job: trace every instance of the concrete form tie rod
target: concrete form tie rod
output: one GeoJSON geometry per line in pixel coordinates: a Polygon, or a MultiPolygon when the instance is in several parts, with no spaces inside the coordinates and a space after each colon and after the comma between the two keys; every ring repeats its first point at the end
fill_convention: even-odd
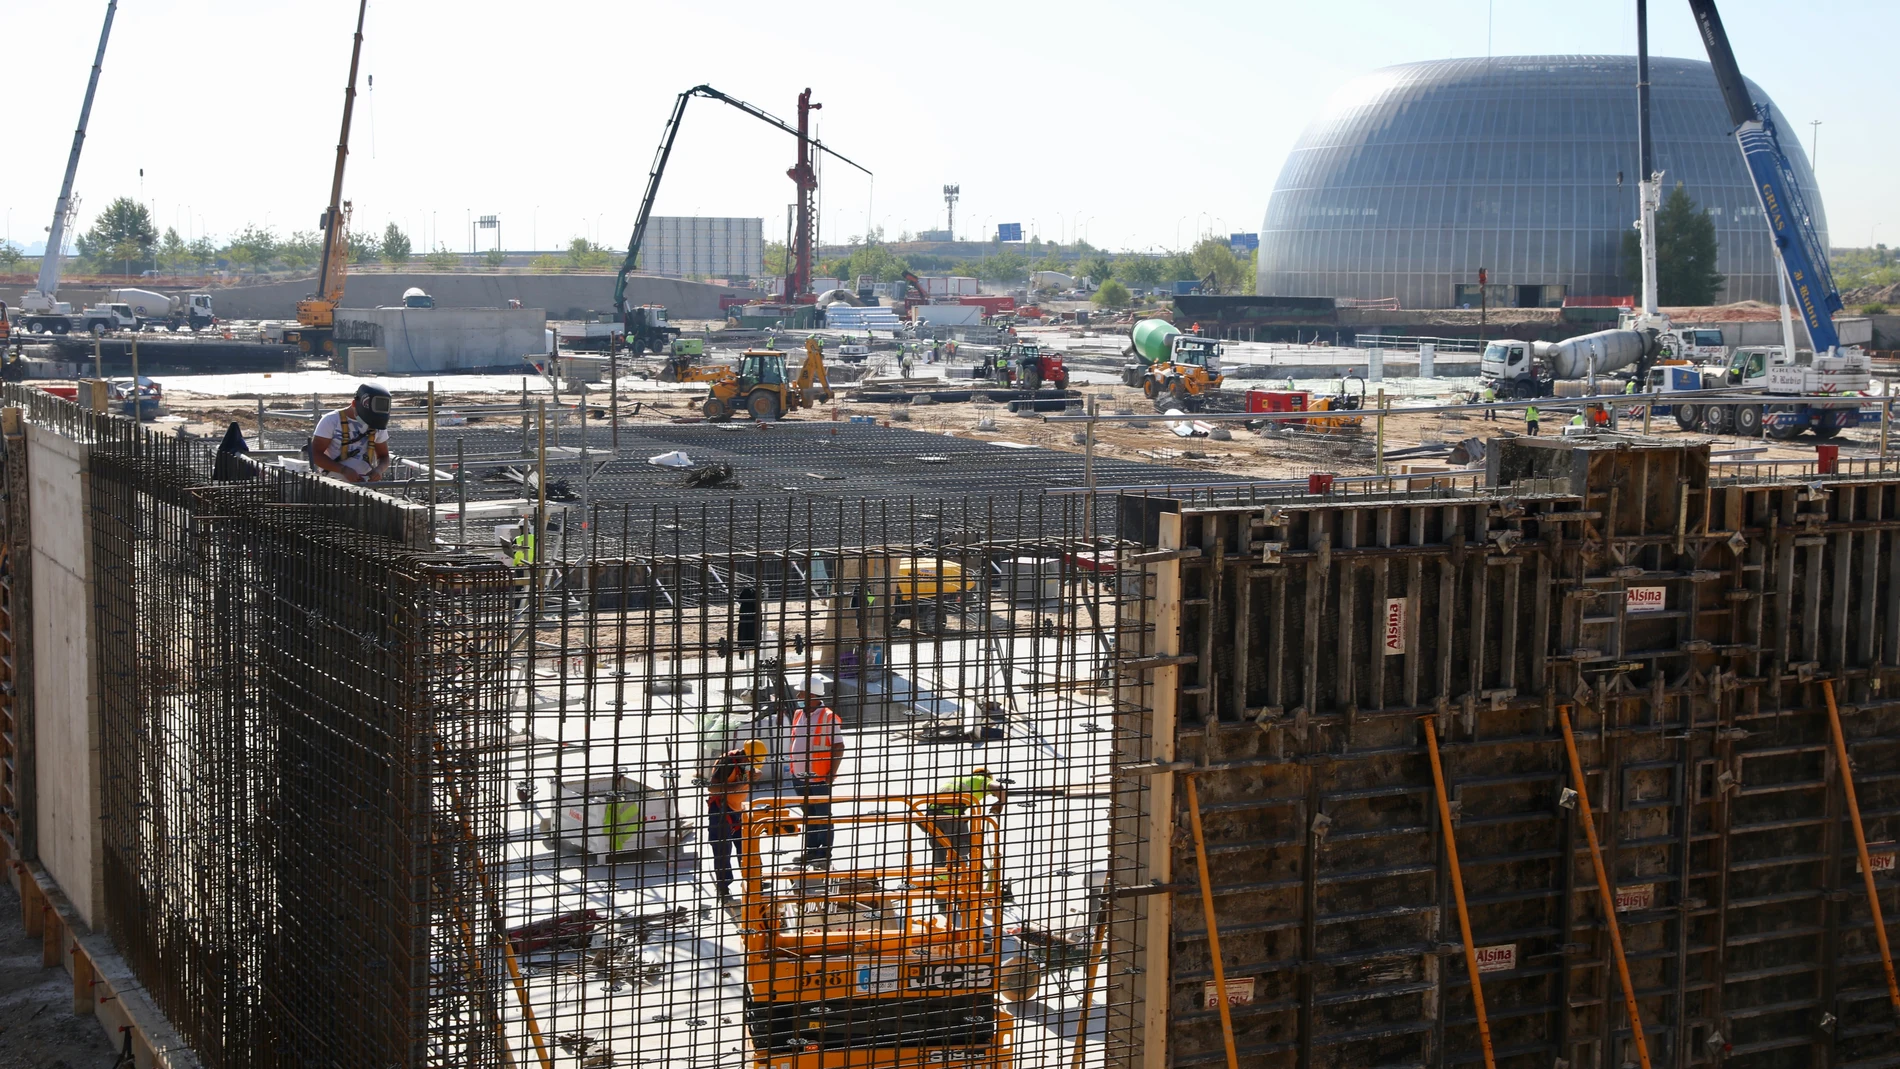
{"type": "Polygon", "coordinates": [[[1486,1069],[1494,1069],[1495,1063],[1477,956],[1470,923],[1444,774],[1432,714],[1420,718],[1424,728],[1434,780],[1446,853],[1451,871],[1452,884],[1483,1058],[1486,1069]]]}
{"type": "Polygon", "coordinates": [[[1116,890],[1114,879],[1111,875],[1105,882],[1101,892],[1102,897],[1099,907],[1077,1020],[1084,1023],[1077,1028],[1070,1069],[1083,1069],[1086,1050],[1087,1020],[1104,953],[1116,890]]]}
{"type": "Polygon", "coordinates": [[[1867,894],[1875,934],[1891,1003],[1900,1015],[1900,983],[1896,983],[1896,975],[1873,870],[1869,856],[1864,828],[1858,804],[1844,732],[1837,705],[1832,680],[1822,680],[1836,756],[1840,767],[1841,782],[1855,837],[1859,863],[1867,894]]]}
{"type": "Polygon", "coordinates": [[[1195,776],[1189,773],[1186,777],[1188,805],[1195,845],[1197,872],[1222,1031],[1228,1069],[1238,1069],[1238,1059],[1217,928],[1216,919],[1195,776]]]}
{"type": "Polygon", "coordinates": [[[1559,704],[1557,710],[1564,735],[1569,764],[1578,797],[1577,803],[1593,866],[1601,903],[1641,1069],[1652,1069],[1644,1031],[1616,917],[1614,893],[1603,861],[1586,784],[1567,705],[1559,704]]]}

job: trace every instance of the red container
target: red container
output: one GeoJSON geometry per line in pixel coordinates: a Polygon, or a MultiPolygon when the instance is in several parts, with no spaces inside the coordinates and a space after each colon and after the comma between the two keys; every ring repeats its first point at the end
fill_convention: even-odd
{"type": "Polygon", "coordinates": [[[1839,449],[1838,445],[1816,445],[1816,450],[1819,474],[1833,474],[1837,471],[1839,449]]]}
{"type": "Polygon", "coordinates": [[[1335,476],[1333,473],[1310,473],[1308,477],[1308,492],[1314,494],[1326,494],[1331,492],[1335,476]]]}

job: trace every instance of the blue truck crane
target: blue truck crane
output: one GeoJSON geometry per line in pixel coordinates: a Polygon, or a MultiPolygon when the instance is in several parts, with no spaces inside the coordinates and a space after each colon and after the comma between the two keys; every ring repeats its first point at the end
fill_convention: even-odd
{"type": "MultiPolygon", "coordinates": [[[[1833,318],[1844,306],[1788,156],[1782,147],[1770,107],[1754,100],[1741,73],[1714,0],[1688,0],[1728,111],[1734,134],[1748,168],[1788,286],[1814,346],[1813,357],[1804,365],[1792,350],[1792,341],[1766,360],[1739,352],[1726,373],[1727,386],[1763,387],[1766,395],[1856,394],[1869,388],[1872,362],[1858,347],[1843,347],[1833,318]]],[[[1859,422],[1858,401],[1769,403],[1759,407],[1759,432],[1785,439],[1808,429],[1823,439],[1859,422]]],[[[1747,429],[1756,406],[1712,406],[1705,418],[1711,430],[1747,429]]]]}

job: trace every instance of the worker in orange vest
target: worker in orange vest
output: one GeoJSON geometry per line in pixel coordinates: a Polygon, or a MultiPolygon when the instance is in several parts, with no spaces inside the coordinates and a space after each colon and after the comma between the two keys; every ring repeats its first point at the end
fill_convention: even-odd
{"type": "Polygon", "coordinates": [[[828,865],[835,827],[829,822],[831,786],[842,765],[845,749],[841,736],[841,719],[816,695],[800,691],[803,707],[792,719],[789,746],[789,768],[802,801],[801,806],[807,819],[804,850],[793,862],[798,865],[819,866],[828,865]]]}
{"type": "Polygon", "coordinates": [[[742,814],[749,802],[751,784],[761,773],[768,755],[768,748],[762,740],[751,739],[721,754],[695,781],[708,789],[708,839],[713,853],[715,882],[719,899],[723,902],[731,901],[730,885],[733,879],[732,854],[741,837],[742,814]]]}

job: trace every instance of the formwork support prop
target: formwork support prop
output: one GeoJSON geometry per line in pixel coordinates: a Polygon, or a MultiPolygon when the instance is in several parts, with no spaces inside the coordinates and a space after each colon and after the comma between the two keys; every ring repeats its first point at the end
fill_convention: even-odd
{"type": "Polygon", "coordinates": [[[1572,777],[1577,795],[1577,807],[1585,833],[1600,897],[1601,903],[1641,1069],[1652,1069],[1644,1031],[1616,917],[1614,893],[1603,860],[1584,774],[1567,705],[1560,704],[1557,708],[1572,777]]]}
{"type": "Polygon", "coordinates": [[[1238,1059],[1217,928],[1215,911],[1195,776],[1191,773],[1186,776],[1187,797],[1195,848],[1197,872],[1222,1031],[1228,1069],[1238,1069],[1238,1059]]]}
{"type": "Polygon", "coordinates": [[[1451,879],[1483,1058],[1486,1069],[1496,1069],[1476,950],[1470,923],[1446,785],[1432,714],[1420,718],[1423,725],[1434,782],[1446,854],[1451,872],[1451,879]]]}
{"type": "Polygon", "coordinates": [[[1842,787],[1856,842],[1859,864],[1867,894],[1875,934],[1891,1003],[1900,1015],[1900,984],[1896,984],[1896,975],[1873,870],[1870,860],[1844,733],[1838,709],[1832,680],[1822,680],[1822,686],[1825,697],[1836,756],[1839,766],[1842,787]]]}

